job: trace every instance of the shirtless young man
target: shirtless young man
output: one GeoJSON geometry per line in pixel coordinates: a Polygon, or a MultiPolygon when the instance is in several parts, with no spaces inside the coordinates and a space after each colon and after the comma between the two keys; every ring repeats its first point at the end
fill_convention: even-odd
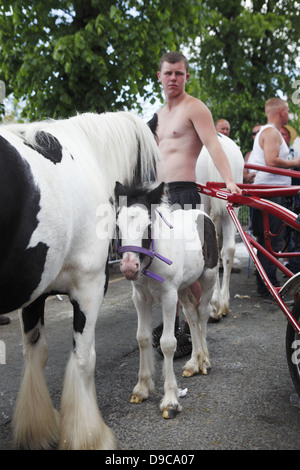
{"type": "Polygon", "coordinates": [[[172,52],[164,55],[161,59],[158,74],[158,78],[162,85],[165,95],[166,105],[158,111],[158,124],[157,129],[158,143],[162,158],[162,166],[159,170],[159,179],[167,183],[178,181],[196,182],[196,175],[195,171],[197,159],[204,144],[205,145],[225,182],[228,190],[233,193],[241,192],[233,180],[228,159],[219,142],[211,113],[205,104],[199,100],[185,93],[185,85],[189,77],[187,59],[180,53],[172,52]]]}
{"type": "MultiPolygon", "coordinates": [[[[166,105],[156,113],[158,120],[156,130],[158,144],[163,161],[158,169],[158,180],[168,183],[168,191],[171,204],[179,203],[184,209],[184,204],[195,206],[202,202],[196,186],[196,163],[202,147],[206,146],[216,166],[225,182],[227,190],[233,193],[240,192],[233,179],[228,159],[219,142],[211,113],[204,103],[185,92],[185,85],[190,75],[188,71],[188,62],[183,54],[176,52],[170,52],[161,57],[158,74],[158,78],[162,85],[165,96],[166,105]]],[[[194,297],[199,301],[201,294],[200,284],[196,282],[191,288],[194,297]]],[[[158,345],[159,335],[156,335],[158,339],[153,345],[158,345]]]]}

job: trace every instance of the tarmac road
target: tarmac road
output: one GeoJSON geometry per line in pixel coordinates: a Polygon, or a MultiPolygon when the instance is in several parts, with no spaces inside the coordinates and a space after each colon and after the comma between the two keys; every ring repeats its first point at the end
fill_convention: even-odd
{"type": "MultiPolygon", "coordinates": [[[[118,267],[113,267],[109,289],[97,324],[96,337],[97,360],[95,377],[98,401],[104,420],[115,432],[121,450],[132,451],[139,450],[160,451],[235,450],[300,450],[300,409],[290,405],[290,396],[295,392],[288,370],[285,353],[285,334],[287,322],[278,305],[261,301],[256,295],[254,269],[252,262],[249,271],[247,254],[239,244],[234,265],[241,268],[241,273],[231,275],[231,312],[221,322],[208,325],[208,339],[212,368],[207,376],[199,375],[188,379],[180,376],[187,357],[175,360],[174,365],[179,387],[183,389],[188,388],[186,396],[181,399],[182,411],[174,420],[163,420],[159,408],[163,388],[162,373],[163,359],[155,352],[156,364],[155,389],[148,400],[140,405],[129,404],[131,392],[137,380],[139,353],[136,340],[136,315],[131,298],[131,288],[129,283],[116,274],[118,267]]],[[[59,409],[64,370],[72,344],[72,309],[66,297],[62,301],[52,298],[47,301],[46,328],[49,350],[49,360],[45,371],[53,403],[59,409]]],[[[10,449],[10,428],[14,404],[19,386],[22,367],[22,344],[18,315],[13,312],[10,325],[0,327],[0,339],[6,343],[6,364],[0,364],[0,450],[10,449]]],[[[155,307],[153,325],[157,325],[160,320],[159,308],[155,307]]]]}

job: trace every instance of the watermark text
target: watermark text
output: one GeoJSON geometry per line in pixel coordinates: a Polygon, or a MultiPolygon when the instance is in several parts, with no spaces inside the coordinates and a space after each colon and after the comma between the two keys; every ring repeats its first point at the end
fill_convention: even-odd
{"type": "Polygon", "coordinates": [[[0,364],[6,364],[6,346],[4,341],[0,340],[0,364]]]}
{"type": "Polygon", "coordinates": [[[293,92],[292,97],[292,102],[299,105],[300,103],[300,79],[296,80],[292,83],[292,88],[295,89],[297,89],[293,92]]]}

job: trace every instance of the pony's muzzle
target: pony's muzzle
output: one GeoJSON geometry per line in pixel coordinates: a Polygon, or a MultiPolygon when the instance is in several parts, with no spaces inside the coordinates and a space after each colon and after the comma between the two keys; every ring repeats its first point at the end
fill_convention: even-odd
{"type": "Polygon", "coordinates": [[[128,280],[134,281],[138,279],[140,274],[140,265],[139,258],[134,254],[133,253],[130,257],[130,253],[127,253],[122,259],[120,263],[120,270],[128,280]]]}

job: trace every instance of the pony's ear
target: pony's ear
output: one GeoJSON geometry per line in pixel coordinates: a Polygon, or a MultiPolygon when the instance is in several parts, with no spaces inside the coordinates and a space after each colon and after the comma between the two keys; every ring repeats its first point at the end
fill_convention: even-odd
{"type": "Polygon", "coordinates": [[[165,188],[165,184],[163,181],[162,183],[150,192],[149,193],[147,197],[150,204],[158,205],[161,201],[164,193],[165,188]]]}
{"type": "Polygon", "coordinates": [[[115,196],[117,200],[120,196],[124,196],[127,195],[127,191],[125,187],[119,182],[117,181],[115,185],[115,196]]]}

